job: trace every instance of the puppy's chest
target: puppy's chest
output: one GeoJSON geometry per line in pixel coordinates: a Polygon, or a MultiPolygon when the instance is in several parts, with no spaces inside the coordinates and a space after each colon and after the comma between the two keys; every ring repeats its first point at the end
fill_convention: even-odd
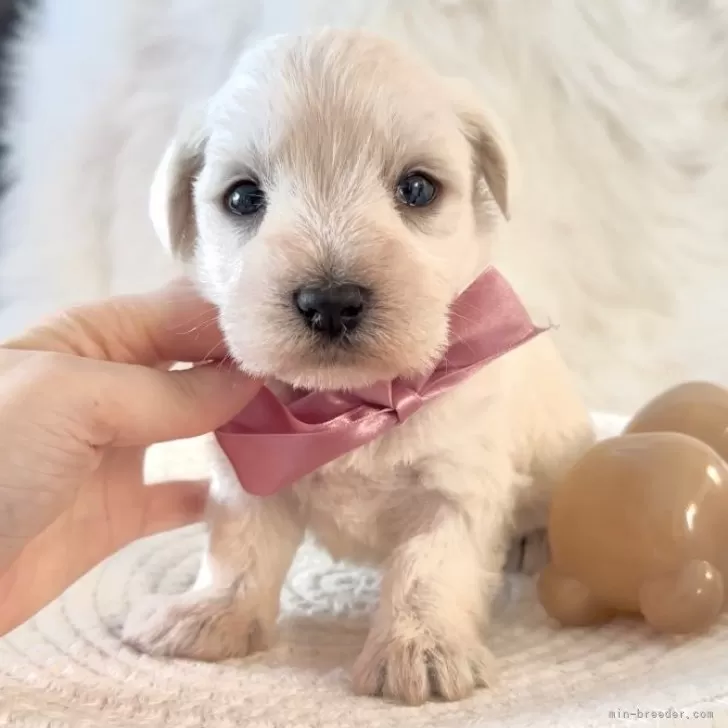
{"type": "Polygon", "coordinates": [[[417,504],[422,469],[418,464],[388,463],[376,464],[371,458],[347,457],[318,471],[297,484],[294,489],[300,505],[306,516],[310,529],[335,558],[376,562],[387,555],[417,504]]]}
{"type": "Polygon", "coordinates": [[[334,557],[376,561],[386,557],[420,514],[426,510],[428,500],[438,496],[433,474],[440,471],[443,463],[453,464],[456,468],[468,461],[481,460],[480,452],[484,444],[492,441],[493,413],[479,390],[477,377],[446,394],[417,413],[409,420],[376,440],[321,468],[295,485],[294,492],[309,527],[334,557]]]}

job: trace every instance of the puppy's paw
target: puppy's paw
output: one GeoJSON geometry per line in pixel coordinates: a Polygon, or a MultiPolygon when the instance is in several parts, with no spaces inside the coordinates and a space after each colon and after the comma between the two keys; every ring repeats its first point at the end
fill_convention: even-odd
{"type": "Polygon", "coordinates": [[[183,595],[171,597],[152,596],[132,610],[125,623],[122,634],[122,642],[136,650],[154,656],[178,657],[204,661],[217,661],[235,657],[243,657],[251,653],[266,649],[272,640],[274,618],[262,619],[261,610],[254,605],[242,603],[229,591],[213,593],[194,591],[183,595]]]}
{"type": "Polygon", "coordinates": [[[433,697],[449,701],[461,700],[471,694],[475,688],[492,685],[496,675],[495,661],[488,649],[475,637],[470,641],[460,641],[450,638],[434,638],[428,629],[394,631],[378,636],[371,634],[353,669],[353,684],[355,692],[360,695],[381,696],[411,705],[420,705],[433,697]]]}

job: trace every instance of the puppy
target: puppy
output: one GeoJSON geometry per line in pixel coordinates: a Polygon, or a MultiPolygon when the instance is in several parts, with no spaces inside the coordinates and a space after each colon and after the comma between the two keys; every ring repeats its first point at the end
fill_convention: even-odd
{"type": "MultiPolygon", "coordinates": [[[[198,123],[181,132],[166,154],[154,183],[152,207],[157,229],[176,254],[188,262],[206,296],[219,307],[219,319],[232,355],[244,369],[271,382],[308,390],[347,390],[426,370],[443,349],[448,333],[448,307],[490,263],[492,242],[508,212],[508,168],[501,133],[464,85],[440,78],[391,43],[360,32],[326,30],[307,35],[273,37],[248,50],[198,123]],[[366,334],[340,346],[322,346],[295,310],[290,292],[324,280],[362,282],[374,293],[366,334]],[[419,193],[411,200],[413,179],[419,193]]],[[[547,333],[489,364],[382,437],[338,459],[268,498],[247,496],[222,452],[217,452],[209,505],[209,541],[201,572],[191,593],[146,604],[131,614],[124,629],[125,642],[147,653],[211,660],[242,656],[271,644],[282,584],[307,528],[335,558],[376,563],[384,568],[381,601],[352,677],[356,692],[418,704],[434,696],[455,701],[493,679],[493,662],[486,645],[489,602],[499,584],[510,536],[544,525],[551,484],[592,439],[588,415],[547,333]]]]}

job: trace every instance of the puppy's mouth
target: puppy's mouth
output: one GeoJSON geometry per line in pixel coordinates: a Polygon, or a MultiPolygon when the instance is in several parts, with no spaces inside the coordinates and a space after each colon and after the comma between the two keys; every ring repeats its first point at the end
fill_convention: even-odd
{"type": "Polygon", "coordinates": [[[231,352],[242,368],[254,375],[277,381],[301,390],[349,390],[367,387],[379,382],[419,375],[429,369],[441,351],[447,336],[446,310],[436,316],[422,316],[422,298],[416,302],[419,308],[389,296],[378,295],[374,290],[353,282],[335,283],[327,282],[299,287],[253,312],[248,325],[240,325],[239,319],[224,327],[231,352]]]}

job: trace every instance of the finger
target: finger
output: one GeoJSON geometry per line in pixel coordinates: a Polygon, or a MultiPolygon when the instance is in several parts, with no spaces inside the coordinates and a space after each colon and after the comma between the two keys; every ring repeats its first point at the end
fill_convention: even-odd
{"type": "Polygon", "coordinates": [[[97,387],[88,398],[88,419],[91,423],[90,444],[97,446],[113,445],[119,447],[144,446],[167,441],[195,437],[213,431],[227,422],[245,407],[257,393],[262,383],[252,379],[239,371],[220,364],[208,364],[185,370],[165,371],[144,367],[130,367],[126,365],[110,365],[97,387]]]}
{"type": "Polygon", "coordinates": [[[31,330],[25,334],[4,344],[6,348],[51,351],[122,363],[153,364],[169,361],[194,362],[224,357],[225,353],[223,338],[218,326],[216,308],[197,294],[192,283],[185,279],[178,279],[159,290],[148,294],[115,297],[101,302],[76,307],[31,330]]]}
{"type": "Polygon", "coordinates": [[[139,536],[143,537],[197,523],[203,518],[210,483],[206,480],[198,481],[172,481],[159,483],[145,487],[144,491],[145,499],[144,509],[145,513],[143,529],[139,536]]]}

